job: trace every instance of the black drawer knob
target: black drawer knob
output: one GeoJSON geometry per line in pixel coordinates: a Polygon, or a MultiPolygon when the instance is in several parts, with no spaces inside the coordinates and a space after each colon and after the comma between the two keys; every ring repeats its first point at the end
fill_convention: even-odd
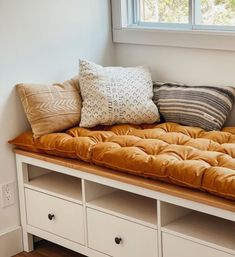
{"type": "Polygon", "coordinates": [[[48,214],[48,219],[51,220],[56,216],[53,214],[48,214]]]}
{"type": "Polygon", "coordinates": [[[115,243],[119,245],[121,243],[122,239],[119,237],[115,237],[115,243]]]}

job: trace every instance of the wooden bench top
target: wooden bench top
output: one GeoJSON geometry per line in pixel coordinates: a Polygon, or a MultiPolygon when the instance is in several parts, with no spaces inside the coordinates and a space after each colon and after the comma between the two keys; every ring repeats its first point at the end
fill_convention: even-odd
{"type": "Polygon", "coordinates": [[[143,178],[136,176],[105,168],[90,164],[77,160],[65,158],[57,157],[49,155],[29,152],[17,149],[13,149],[15,153],[21,155],[33,158],[51,163],[78,170],[101,176],[107,178],[115,180],[133,185],[152,190],[189,200],[201,203],[222,209],[230,211],[235,212],[235,201],[229,200],[219,197],[214,196],[204,192],[186,188],[171,184],[169,184],[156,180],[143,178]]]}

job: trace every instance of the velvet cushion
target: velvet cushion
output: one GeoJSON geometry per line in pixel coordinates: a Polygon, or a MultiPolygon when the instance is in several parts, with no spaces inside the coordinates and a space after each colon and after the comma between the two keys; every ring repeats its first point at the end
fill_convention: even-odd
{"type": "Polygon", "coordinates": [[[27,143],[30,151],[34,149],[41,152],[58,156],[77,159],[125,172],[140,176],[155,179],[159,179],[171,183],[196,189],[204,190],[213,194],[235,200],[235,139],[234,128],[225,128],[224,131],[213,131],[207,132],[200,128],[184,126],[174,123],[162,123],[164,124],[143,125],[139,126],[135,125],[119,125],[93,128],[89,129],[78,127],[71,128],[64,133],[56,133],[48,134],[34,140],[31,133],[24,134],[9,142],[20,148],[26,149],[27,143]]]}

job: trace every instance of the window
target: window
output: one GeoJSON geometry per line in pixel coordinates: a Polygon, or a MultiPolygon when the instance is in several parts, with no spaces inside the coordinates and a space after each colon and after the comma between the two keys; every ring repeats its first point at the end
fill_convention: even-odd
{"type": "Polygon", "coordinates": [[[157,23],[162,24],[188,24],[189,22],[189,1],[187,0],[178,0],[174,1],[160,0],[138,0],[140,1],[135,1],[135,5],[137,6],[136,10],[138,10],[136,14],[137,22],[142,23],[153,23],[157,25],[157,23]]]}
{"type": "Polygon", "coordinates": [[[222,31],[231,30],[235,30],[235,0],[131,0],[129,3],[129,20],[131,25],[146,27],[153,27],[184,28],[196,30],[198,29],[202,30],[218,30],[222,31]]]}
{"type": "Polygon", "coordinates": [[[166,46],[181,47],[204,49],[224,50],[235,51],[235,0],[112,0],[113,42],[119,43],[166,46]]]}

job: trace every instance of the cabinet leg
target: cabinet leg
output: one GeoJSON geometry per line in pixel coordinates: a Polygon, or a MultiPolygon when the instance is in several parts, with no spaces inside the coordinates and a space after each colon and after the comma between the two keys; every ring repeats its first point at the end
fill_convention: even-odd
{"type": "Polygon", "coordinates": [[[30,234],[24,231],[23,232],[23,248],[25,252],[30,252],[34,250],[33,241],[33,235],[30,234]]]}

